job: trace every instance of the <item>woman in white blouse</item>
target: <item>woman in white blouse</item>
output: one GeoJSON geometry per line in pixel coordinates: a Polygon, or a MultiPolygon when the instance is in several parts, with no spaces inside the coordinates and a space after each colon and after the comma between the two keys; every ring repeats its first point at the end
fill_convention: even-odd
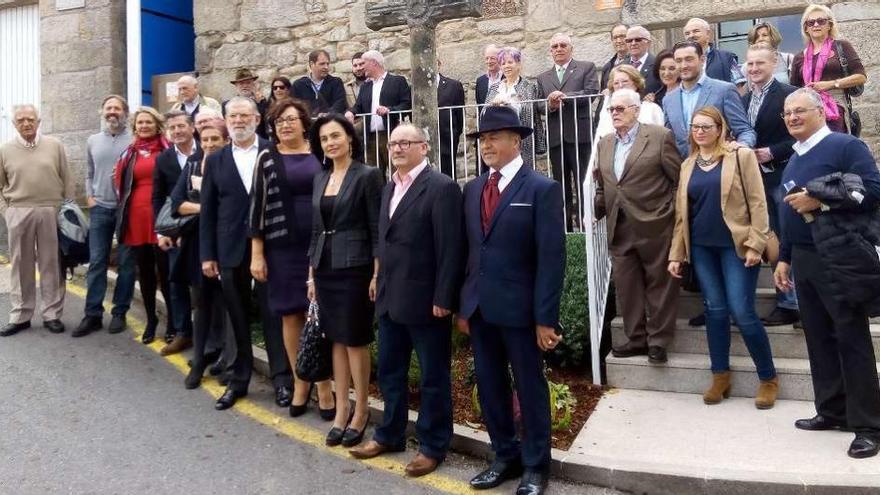
{"type": "MultiPolygon", "coordinates": [[[[629,65],[620,65],[611,70],[609,77],[608,90],[609,97],[603,99],[603,105],[600,112],[599,121],[593,138],[597,141],[614,131],[610,115],[607,111],[607,107],[611,95],[614,91],[624,88],[634,90],[644,97],[645,80],[637,69],[629,65]]],[[[638,119],[640,123],[654,124],[662,126],[666,124],[662,108],[655,103],[648,101],[643,101],[638,119]]]]}

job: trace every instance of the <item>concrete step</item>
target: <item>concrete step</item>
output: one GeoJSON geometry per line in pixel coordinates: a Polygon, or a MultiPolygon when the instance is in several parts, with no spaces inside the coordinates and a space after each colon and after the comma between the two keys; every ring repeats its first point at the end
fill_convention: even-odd
{"type": "MultiPolygon", "coordinates": [[[[681,290],[678,300],[678,317],[688,319],[702,313],[704,310],[702,294],[689,292],[681,290]]],[[[755,303],[757,312],[761,316],[768,314],[775,308],[776,302],[776,297],[775,290],[771,288],[763,288],[759,287],[756,291],[755,303]]]]}
{"type": "MultiPolygon", "coordinates": [[[[661,365],[650,364],[644,355],[630,358],[616,358],[609,355],[606,361],[607,379],[609,385],[616,388],[702,394],[711,382],[711,371],[709,358],[707,354],[670,353],[668,363],[661,365]]],[[[813,391],[808,359],[775,358],[774,361],[780,381],[779,399],[813,400],[813,391]]],[[[754,397],[759,381],[751,358],[742,356],[731,356],[730,367],[733,374],[731,395],[739,397],[754,397]]]]}
{"type": "MultiPolygon", "coordinates": [[[[808,355],[803,330],[795,328],[791,325],[771,326],[766,327],[774,357],[787,358],[807,359],[808,355]]],[[[708,353],[707,339],[705,327],[693,327],[689,326],[686,319],[679,319],[677,323],[675,337],[672,344],[668,350],[675,353],[704,354],[708,353]]],[[[731,325],[731,355],[742,356],[749,355],[737,326],[731,325]]],[[[611,322],[613,345],[621,345],[626,341],[623,329],[623,319],[619,316],[611,322]]],[[[880,357],[880,324],[871,324],[871,331],[874,350],[876,356],[880,357]]]]}

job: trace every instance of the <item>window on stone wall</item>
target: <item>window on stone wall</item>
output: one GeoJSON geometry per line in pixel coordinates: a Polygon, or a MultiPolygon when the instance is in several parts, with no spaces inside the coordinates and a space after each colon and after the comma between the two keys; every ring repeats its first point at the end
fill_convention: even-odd
{"type": "MultiPolygon", "coordinates": [[[[797,53],[803,49],[804,43],[801,37],[801,30],[800,25],[801,13],[788,15],[770,17],[722,21],[714,24],[716,42],[720,49],[730,51],[736,54],[741,61],[745,60],[745,56],[748,45],[747,35],[752,26],[760,22],[769,22],[778,28],[783,38],[780,52],[797,53]]],[[[672,46],[675,42],[683,40],[683,25],[667,29],[665,34],[666,46],[672,46]]],[[[659,51],[659,47],[655,45],[655,49],[659,51]]]]}

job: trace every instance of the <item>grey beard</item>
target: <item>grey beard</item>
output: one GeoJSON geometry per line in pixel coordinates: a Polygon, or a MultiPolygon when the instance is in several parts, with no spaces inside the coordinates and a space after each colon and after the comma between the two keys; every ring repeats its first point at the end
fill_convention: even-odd
{"type": "Polygon", "coordinates": [[[118,133],[124,130],[127,124],[127,119],[119,119],[114,123],[112,123],[106,119],[102,119],[101,124],[101,128],[114,134],[118,133]]]}

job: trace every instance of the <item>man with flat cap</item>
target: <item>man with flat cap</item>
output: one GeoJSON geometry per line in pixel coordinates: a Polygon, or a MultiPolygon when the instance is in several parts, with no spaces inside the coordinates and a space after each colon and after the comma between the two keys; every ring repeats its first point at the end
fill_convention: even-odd
{"type": "Polygon", "coordinates": [[[467,258],[465,280],[460,297],[459,328],[470,335],[474,353],[479,401],[495,455],[492,465],[470,481],[474,489],[490,489],[522,474],[517,495],[543,494],[546,489],[551,458],[549,392],[543,369],[542,352],[553,350],[563,337],[556,333],[565,267],[565,233],[561,185],[524,165],[520,152],[522,140],[532,134],[532,128],[521,126],[516,112],[508,106],[489,106],[480,119],[478,131],[467,136],[479,138],[479,149],[488,171],[465,185],[463,207],[465,223],[467,258]],[[509,367],[512,371],[523,423],[522,443],[518,440],[513,415],[509,367]]]}

